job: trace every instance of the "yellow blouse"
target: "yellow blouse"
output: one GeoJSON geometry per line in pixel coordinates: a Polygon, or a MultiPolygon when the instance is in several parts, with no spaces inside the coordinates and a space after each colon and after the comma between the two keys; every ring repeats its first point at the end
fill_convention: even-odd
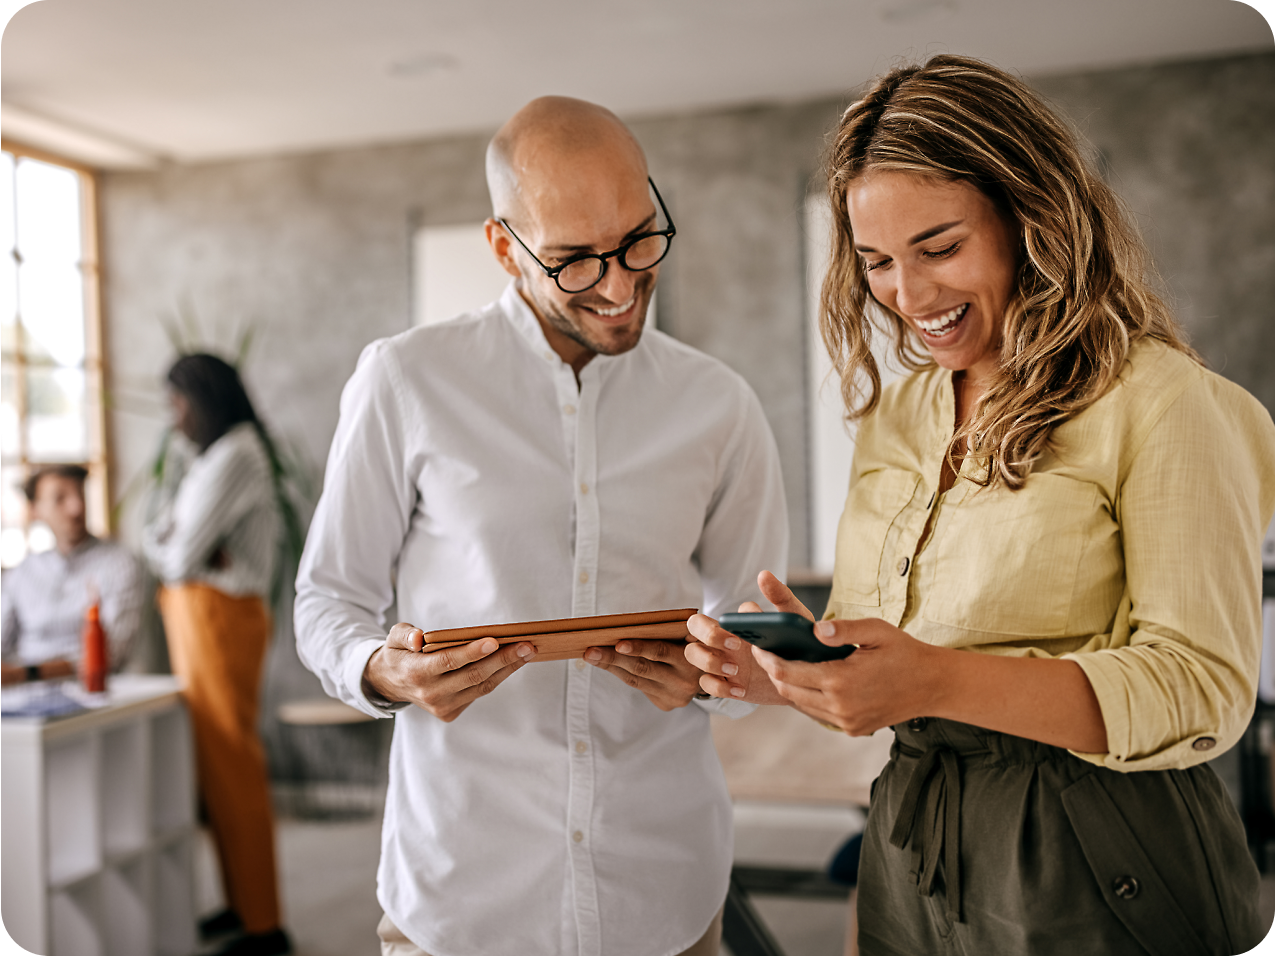
{"type": "Polygon", "coordinates": [[[1118,771],[1183,768],[1212,758],[1239,740],[1253,709],[1261,648],[1261,540],[1275,508],[1275,428],[1270,415],[1249,393],[1156,341],[1135,344],[1117,385],[1095,404],[1054,431],[1052,445],[1019,491],[981,489],[968,479],[977,464],[967,460],[953,489],[941,496],[935,492],[955,420],[951,373],[939,368],[913,374],[885,389],[879,408],[860,425],[847,502],[838,530],[837,555],[828,618],[881,618],[934,645],[994,654],[1066,658],[1082,666],[1096,694],[1106,723],[1109,753],[1076,755],[1118,771]],[[932,510],[933,531],[919,555],[916,547],[932,510]]]}

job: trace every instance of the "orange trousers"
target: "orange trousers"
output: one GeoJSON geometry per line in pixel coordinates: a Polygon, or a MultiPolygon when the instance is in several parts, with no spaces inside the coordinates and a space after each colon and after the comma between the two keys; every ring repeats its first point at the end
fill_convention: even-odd
{"type": "Polygon", "coordinates": [[[259,692],[265,654],[272,628],[270,615],[260,597],[232,597],[206,585],[186,584],[161,588],[158,597],[174,673],[181,678],[193,726],[199,787],[219,861],[227,906],[238,913],[247,933],[264,933],[281,926],[277,882],[272,809],[265,755],[257,730],[259,692]]]}

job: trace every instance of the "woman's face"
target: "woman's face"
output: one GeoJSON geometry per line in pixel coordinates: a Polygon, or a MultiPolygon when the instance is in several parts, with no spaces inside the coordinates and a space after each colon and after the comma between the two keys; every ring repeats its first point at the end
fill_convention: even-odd
{"type": "Polygon", "coordinates": [[[916,332],[935,361],[943,368],[967,372],[968,379],[985,381],[997,366],[1005,313],[1016,284],[1018,235],[985,194],[967,182],[942,180],[905,172],[873,171],[854,181],[847,191],[847,207],[857,252],[863,260],[871,292],[877,301],[903,318],[916,332]]]}
{"type": "Polygon", "coordinates": [[[194,431],[194,420],[189,400],[184,394],[173,387],[168,387],[167,393],[172,423],[174,427],[192,441],[197,441],[194,431]]]}

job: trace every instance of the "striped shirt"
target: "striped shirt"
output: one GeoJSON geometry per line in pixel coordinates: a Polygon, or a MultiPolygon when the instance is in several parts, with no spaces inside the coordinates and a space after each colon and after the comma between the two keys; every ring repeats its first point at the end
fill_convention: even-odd
{"type": "Polygon", "coordinates": [[[77,661],[81,655],[83,626],[86,610],[96,598],[100,603],[100,619],[108,639],[111,669],[116,671],[125,663],[140,625],[145,589],[141,563],[128,550],[115,543],[89,536],[67,555],[55,550],[29,555],[21,564],[2,575],[3,606],[2,653],[4,662],[25,666],[58,659],[77,661]]]}
{"type": "Polygon", "coordinates": [[[174,494],[159,504],[158,511],[143,532],[143,549],[153,572],[166,584],[203,583],[232,596],[268,596],[275,570],[281,523],[267,455],[254,424],[244,422],[234,427],[191,461],[174,494]],[[225,560],[214,563],[219,551],[225,560]]]}

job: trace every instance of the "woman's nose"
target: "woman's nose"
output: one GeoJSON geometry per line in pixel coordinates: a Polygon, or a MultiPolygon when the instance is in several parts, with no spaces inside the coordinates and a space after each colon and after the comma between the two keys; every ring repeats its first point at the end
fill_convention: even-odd
{"type": "Polygon", "coordinates": [[[931,281],[919,270],[900,267],[895,272],[897,310],[903,314],[911,316],[922,315],[931,310],[936,302],[937,285],[931,281]]]}

